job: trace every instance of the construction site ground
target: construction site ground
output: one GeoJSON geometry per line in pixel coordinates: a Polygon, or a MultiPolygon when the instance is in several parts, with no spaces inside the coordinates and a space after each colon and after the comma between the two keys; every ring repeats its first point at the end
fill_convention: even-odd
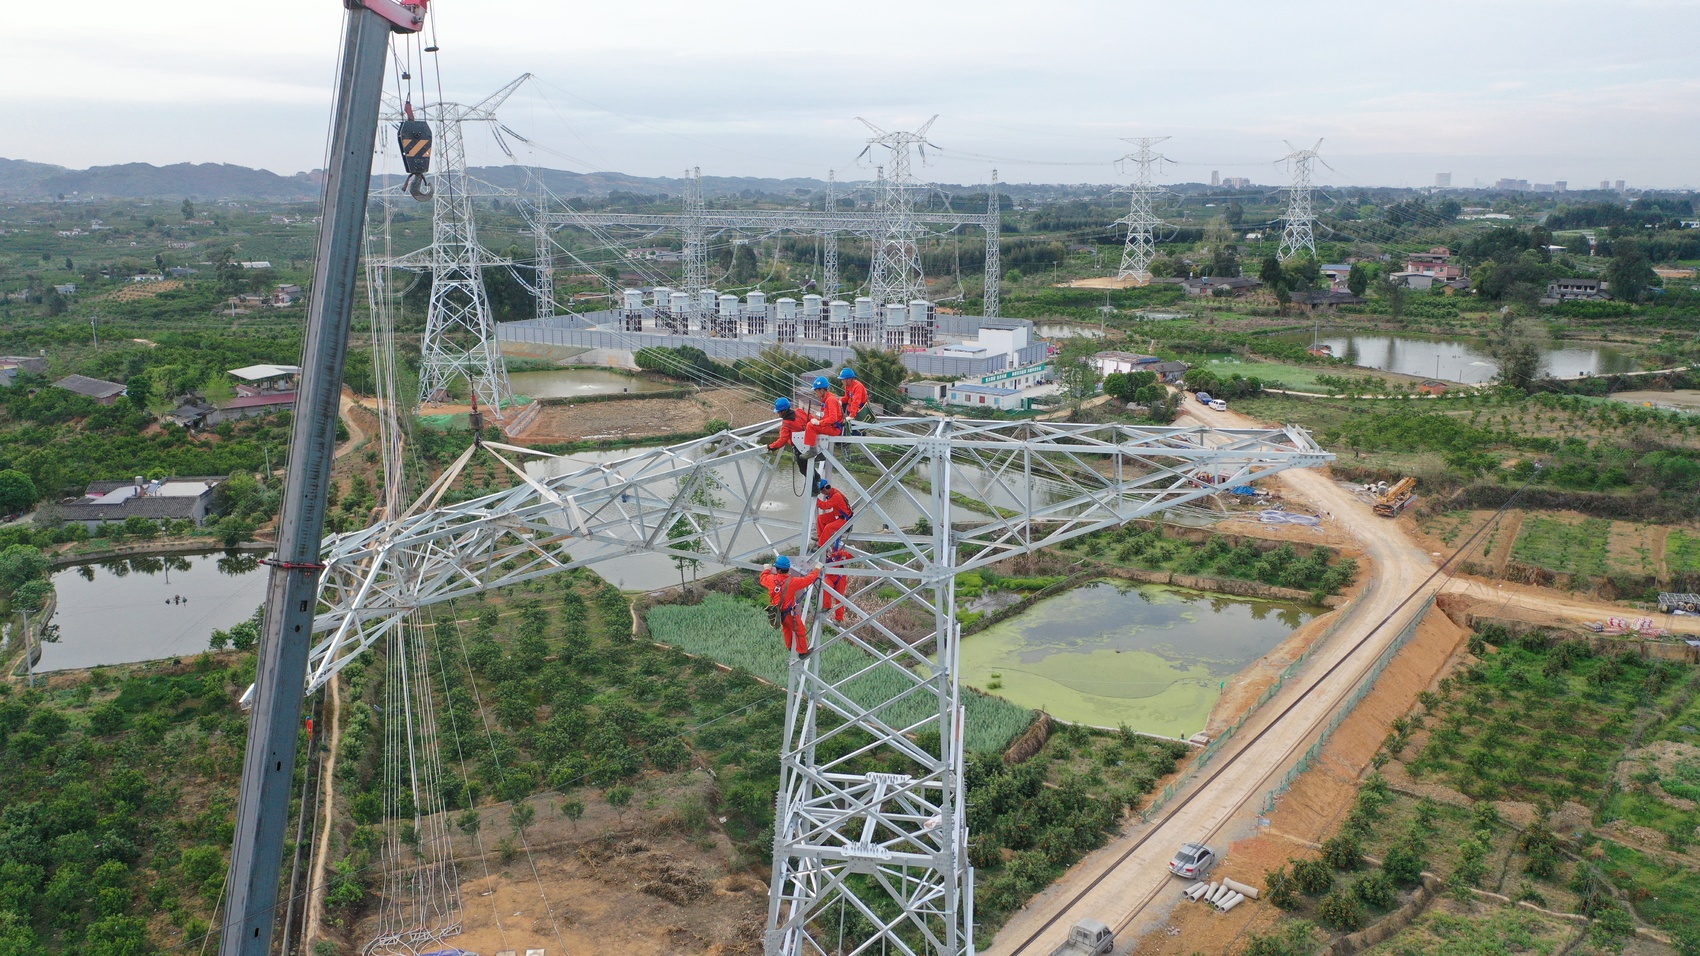
{"type": "MultiPolygon", "coordinates": [[[[1465,631],[1439,610],[1430,612],[1409,642],[1331,738],[1316,764],[1262,817],[1265,796],[1299,757],[1430,593],[1445,593],[1450,611],[1569,627],[1637,613],[1634,609],[1549,588],[1433,573],[1452,549],[1409,517],[1375,518],[1363,496],[1323,471],[1300,470],[1279,475],[1274,489],[1286,507],[1322,516],[1319,527],[1262,524],[1249,516],[1220,522],[1217,531],[1336,547],[1360,561],[1361,577],[1342,609],[1311,622],[1232,682],[1211,716],[1212,735],[1238,721],[1288,664],[1308,652],[1307,663],[1264,703],[1148,825],[1130,822],[1123,834],[1076,865],[980,947],[988,954],[1048,955],[1079,917],[1101,918],[1119,931],[1117,952],[1186,954],[1232,952],[1238,940],[1273,923],[1273,907],[1249,901],[1230,914],[1179,901],[1182,882],[1168,875],[1165,864],[1180,843],[1204,839],[1227,854],[1217,873],[1260,885],[1264,872],[1318,841],[1342,817],[1390,724],[1459,660],[1465,631]]],[[[492,847],[508,831],[504,814],[486,814],[482,847],[456,833],[466,931],[455,944],[485,954],[507,950],[737,953],[758,951],[766,902],[765,882],[715,826],[688,835],[637,799],[624,815],[586,792],[587,812],[575,827],[550,801],[536,800],[537,820],[526,832],[529,850],[504,863],[492,847]]],[[[529,444],[642,437],[697,431],[715,417],[740,426],[765,419],[769,410],[734,391],[708,391],[692,399],[629,400],[548,407],[517,440],[529,444]]],[[[1199,425],[1262,427],[1236,413],[1216,413],[1199,425]]],[[[345,451],[357,446],[375,422],[357,413],[345,451]]],[[[1700,634],[1700,619],[1660,619],[1681,633],[1700,634]]],[[[1515,536],[1515,514],[1500,518],[1503,553],[1515,536]]],[[[646,781],[651,800],[679,783],[659,777],[646,781]]],[[[369,939],[370,926],[350,927],[348,941],[369,939]]],[[[1472,513],[1457,543],[1487,518],[1472,513]]]]}

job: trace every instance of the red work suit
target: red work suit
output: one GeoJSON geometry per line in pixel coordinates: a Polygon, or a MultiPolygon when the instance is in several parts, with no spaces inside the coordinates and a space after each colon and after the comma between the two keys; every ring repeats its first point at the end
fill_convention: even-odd
{"type": "Polygon", "coordinates": [[[805,589],[819,578],[819,568],[803,576],[775,571],[764,571],[760,579],[770,595],[770,605],[781,607],[782,631],[787,649],[804,655],[809,651],[806,624],[798,604],[805,589]]]}
{"type": "MultiPolygon", "coordinates": [[[[828,610],[833,610],[834,621],[842,623],[845,619],[845,601],[841,598],[835,598],[835,594],[844,595],[848,577],[840,571],[833,573],[836,569],[828,568],[824,581],[826,589],[823,593],[823,607],[828,610]]],[[[852,556],[848,550],[842,547],[836,547],[827,555],[828,565],[835,565],[841,568],[844,562],[851,560],[852,556]]]]}
{"type": "Polygon", "coordinates": [[[845,495],[838,488],[828,488],[824,494],[816,497],[815,505],[817,509],[816,536],[816,547],[823,547],[828,545],[853,516],[853,512],[845,495]]]}
{"type": "Polygon", "coordinates": [[[846,420],[855,420],[868,402],[869,398],[867,387],[858,379],[846,379],[844,383],[844,393],[843,398],[846,420]]]}
{"type": "Polygon", "coordinates": [[[821,400],[822,409],[817,419],[812,419],[805,429],[805,447],[815,447],[818,438],[822,435],[833,437],[841,435],[844,422],[844,411],[842,399],[828,391],[821,400]]]}
{"type": "Polygon", "coordinates": [[[767,447],[771,450],[778,450],[793,442],[793,436],[800,432],[805,431],[804,419],[793,411],[789,417],[780,416],[780,432],[777,439],[767,447]]]}

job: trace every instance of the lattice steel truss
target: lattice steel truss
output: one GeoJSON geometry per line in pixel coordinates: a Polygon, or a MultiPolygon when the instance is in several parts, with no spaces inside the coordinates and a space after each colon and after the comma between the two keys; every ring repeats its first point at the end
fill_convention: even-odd
{"type": "Polygon", "coordinates": [[[1292,180],[1287,190],[1290,197],[1277,256],[1284,261],[1305,252],[1314,259],[1317,255],[1313,229],[1315,217],[1312,200],[1312,164],[1320,160],[1318,150],[1323,140],[1319,139],[1311,149],[1301,150],[1288,143],[1291,152],[1280,161],[1291,163],[1292,180]]]}
{"type": "Polygon", "coordinates": [[[1146,137],[1124,140],[1137,146],[1138,150],[1125,156],[1118,162],[1123,165],[1131,164],[1136,167],[1135,182],[1128,188],[1131,195],[1129,214],[1117,223],[1128,228],[1122,260],[1117,274],[1117,278],[1130,278],[1143,282],[1150,280],[1149,266],[1155,255],[1155,234],[1163,221],[1155,214],[1153,198],[1158,190],[1152,183],[1153,166],[1169,161],[1165,156],[1153,152],[1152,147],[1170,137],[1146,137]]]}
{"type": "Polygon", "coordinates": [[[431,288],[425,328],[421,343],[420,402],[442,401],[454,383],[464,378],[477,401],[497,419],[512,395],[482,274],[485,268],[512,264],[483,248],[478,241],[472,201],[476,192],[467,172],[463,125],[475,122],[497,123],[495,111],[531,74],[525,74],[474,106],[441,102],[425,109],[435,134],[431,180],[434,191],[432,244],[391,262],[390,267],[431,271],[431,288]]]}
{"type": "MultiPolygon", "coordinates": [[[[823,444],[820,463],[857,509],[847,540],[855,558],[831,569],[844,583],[812,587],[808,604],[817,608],[827,596],[848,602],[842,625],[817,612],[812,625],[815,653],[792,664],[765,951],[790,956],[835,952],[824,925],[843,905],[875,928],[844,946],[844,953],[972,954],[973,908],[963,797],[963,733],[954,575],[1205,498],[1222,487],[1250,483],[1286,469],[1331,461],[1300,429],[1232,430],[915,418],[883,420],[823,444]],[[889,689],[875,701],[856,688],[870,682],[889,689]]],[[[764,445],[772,426],[757,425],[595,466],[544,455],[522,467],[516,456],[535,453],[505,444],[483,446],[522,481],[510,490],[442,508],[436,503],[475,451],[470,449],[398,521],[332,539],[321,581],[320,643],[311,651],[309,691],[420,607],[635,552],[675,555],[753,571],[778,552],[811,555],[804,507],[788,516],[772,503],[793,500],[788,471],[764,445]]]]}
{"type": "Polygon", "coordinates": [[[911,173],[911,145],[925,151],[927,131],[936,119],[936,115],[914,131],[888,131],[858,117],[875,135],[869,139],[866,152],[877,145],[889,149],[889,163],[881,168],[887,173],[880,178],[877,208],[878,224],[874,237],[872,267],[870,273],[870,294],[877,309],[891,303],[907,304],[914,299],[925,299],[925,282],[918,251],[921,229],[915,217],[914,195],[917,185],[911,173]]]}

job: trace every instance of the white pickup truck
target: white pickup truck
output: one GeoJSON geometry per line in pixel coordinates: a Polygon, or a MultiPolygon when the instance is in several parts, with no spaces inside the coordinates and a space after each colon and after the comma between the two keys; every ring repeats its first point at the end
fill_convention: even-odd
{"type": "Polygon", "coordinates": [[[1114,948],[1114,933],[1104,922],[1089,918],[1078,921],[1071,929],[1067,940],[1051,952],[1050,956],[1107,956],[1114,948]]]}

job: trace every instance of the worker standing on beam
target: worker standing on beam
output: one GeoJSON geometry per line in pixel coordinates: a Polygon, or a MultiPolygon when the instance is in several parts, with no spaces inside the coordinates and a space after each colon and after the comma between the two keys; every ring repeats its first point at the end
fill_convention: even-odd
{"type": "Polygon", "coordinates": [[[840,384],[843,390],[842,400],[844,405],[845,425],[845,434],[852,434],[852,423],[857,420],[868,403],[869,399],[867,387],[857,377],[853,367],[845,366],[839,373],[840,384]]]}
{"type": "Polygon", "coordinates": [[[782,554],[762,572],[761,582],[770,595],[769,620],[782,630],[786,648],[805,658],[809,653],[807,630],[801,611],[801,598],[806,589],[820,577],[819,568],[806,575],[791,575],[791,559],[782,554]]]}
{"type": "Polygon", "coordinates": [[[843,623],[845,619],[846,591],[847,577],[842,571],[843,566],[853,558],[851,552],[840,543],[836,543],[825,559],[827,571],[824,578],[823,609],[833,611],[834,622],[843,623]]]}
{"type": "Polygon", "coordinates": [[[831,392],[829,380],[824,377],[817,377],[813,384],[814,398],[820,405],[820,410],[809,422],[805,429],[804,445],[808,456],[818,455],[817,442],[821,436],[837,437],[841,435],[845,419],[843,400],[831,392]]]}
{"type": "Polygon", "coordinates": [[[816,547],[834,547],[840,531],[855,514],[843,492],[833,487],[825,477],[816,481],[816,547]]]}

